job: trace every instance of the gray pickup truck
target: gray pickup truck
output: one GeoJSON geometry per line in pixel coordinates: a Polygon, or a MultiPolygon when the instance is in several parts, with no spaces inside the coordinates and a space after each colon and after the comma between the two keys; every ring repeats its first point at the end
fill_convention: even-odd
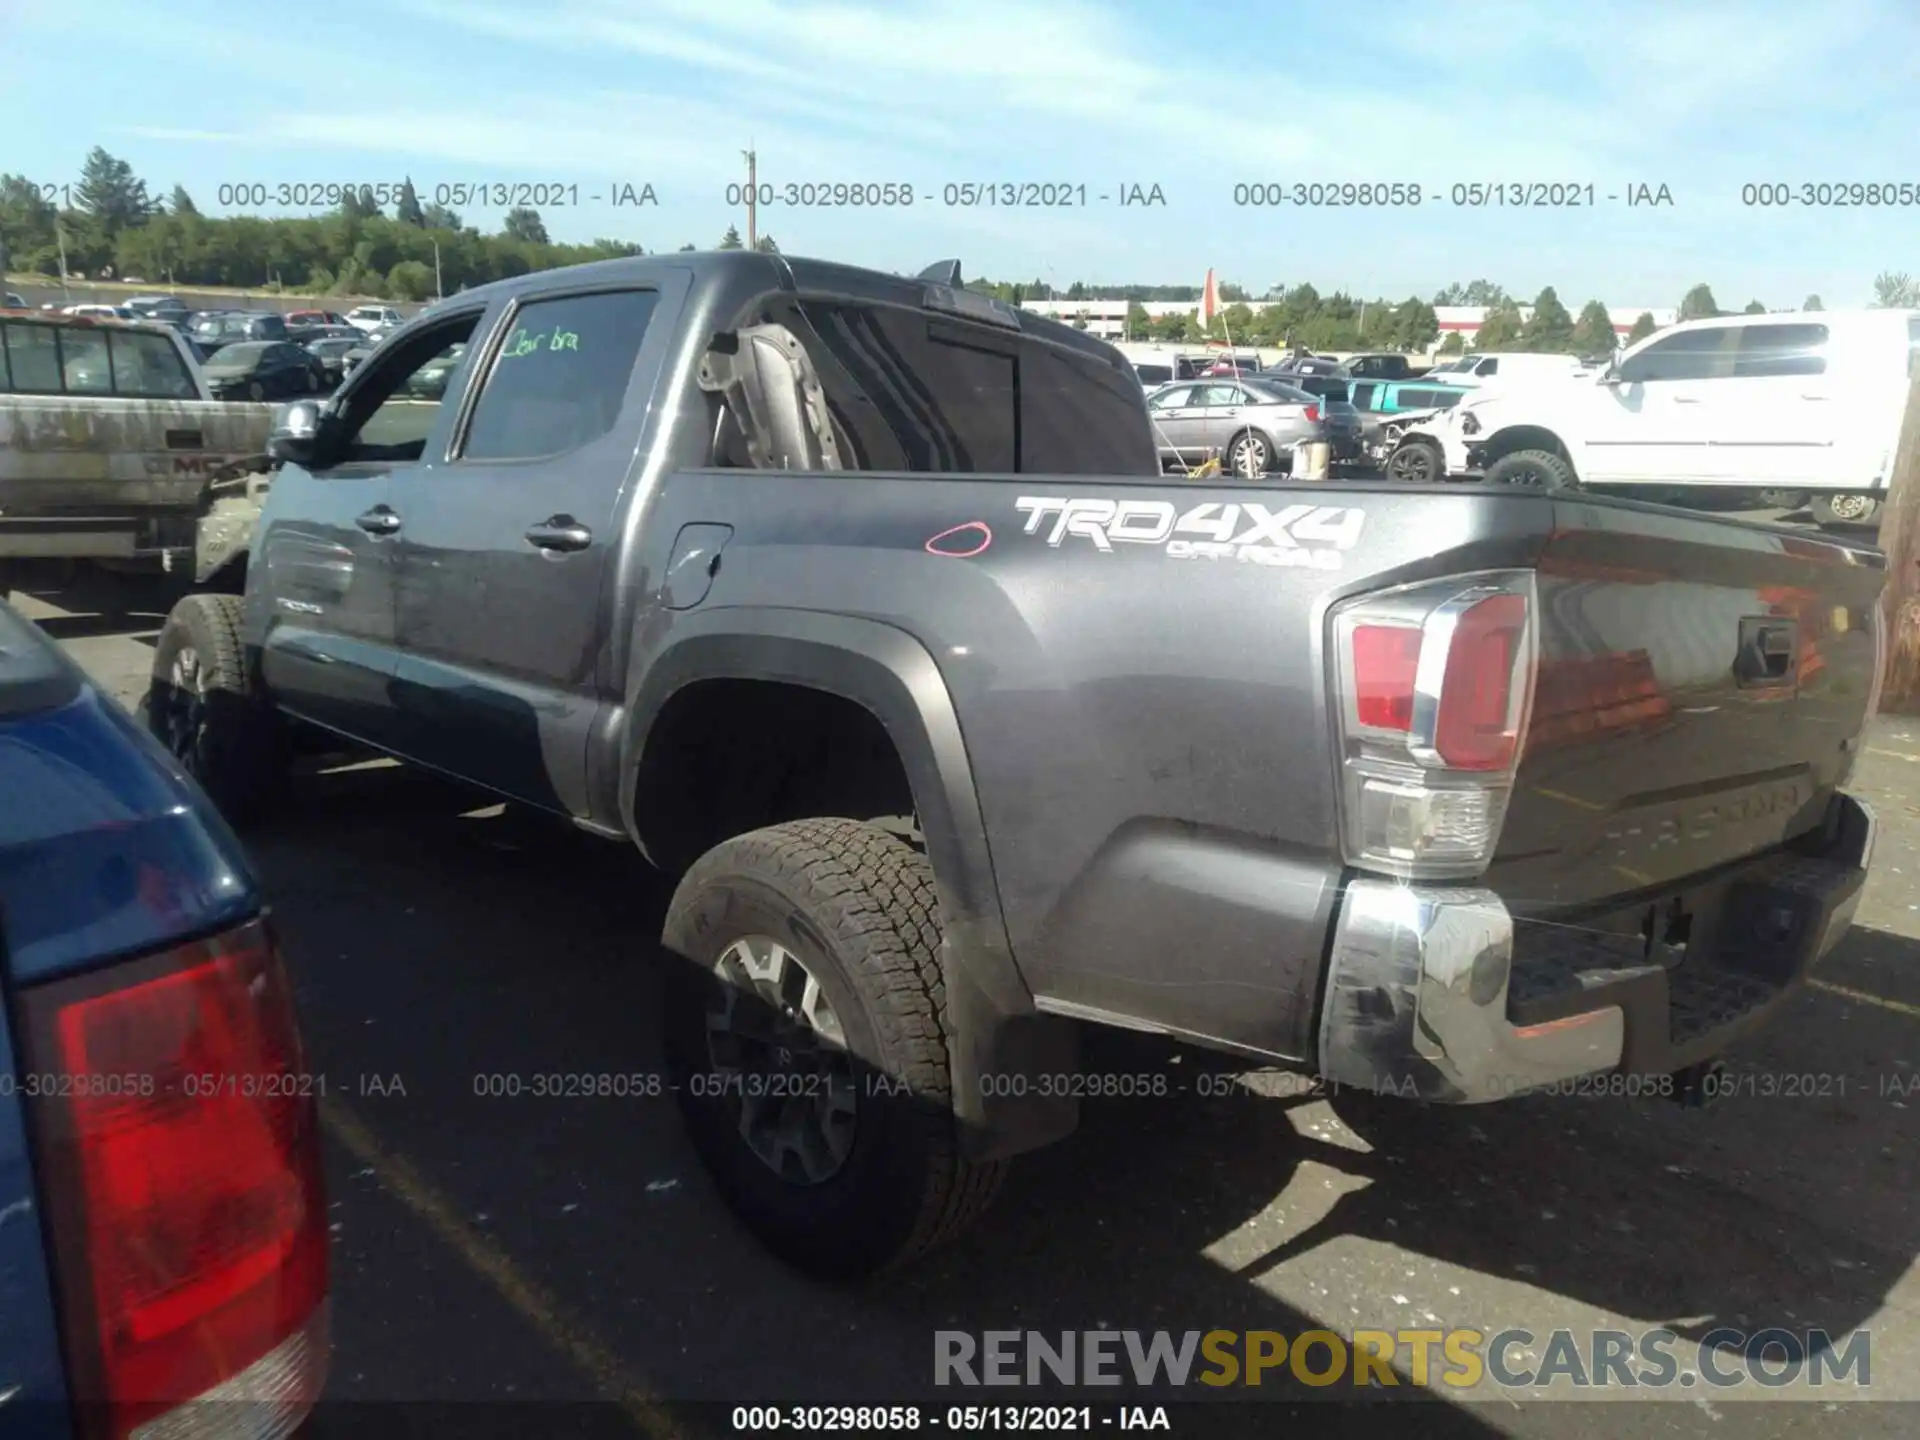
{"type": "Polygon", "coordinates": [[[332,732],[632,844],[678,883],[665,920],[662,1025],[688,1132],[730,1205],[783,1257],[819,1274],[870,1275],[957,1231],[988,1202],[1008,1157],[1068,1135],[1101,1077],[1076,1078],[1085,1024],[1155,1032],[1413,1101],[1486,1102],[1579,1076],[1625,1073],[1692,1095],[1718,1054],[1774,1011],[1850,923],[1873,842],[1872,815],[1844,792],[1880,675],[1879,552],[1625,501],[1459,487],[1164,479],[1139,384],[1113,347],[964,289],[951,261],[909,278],[801,258],[726,252],[606,261],[472,289],[390,335],[334,398],[292,404],[268,447],[281,465],[231,590],[184,597],[158,637],[148,723],[232,816],[246,822],[273,804],[301,735],[332,732]],[[403,401],[415,372],[466,345],[438,402],[403,401]]]}

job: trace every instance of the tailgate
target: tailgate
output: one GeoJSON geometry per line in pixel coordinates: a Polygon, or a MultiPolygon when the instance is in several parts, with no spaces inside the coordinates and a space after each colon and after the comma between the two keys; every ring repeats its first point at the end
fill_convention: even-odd
{"type": "Polygon", "coordinates": [[[1538,562],[1541,633],[1540,667],[1527,741],[1490,882],[1517,912],[1580,906],[1672,884],[1775,846],[1816,827],[1853,761],[1877,672],[1876,611],[1886,572],[1880,552],[1736,522],[1628,506],[1575,504],[1557,506],[1556,528],[1538,562]]]}
{"type": "Polygon", "coordinates": [[[210,473],[233,461],[263,451],[273,415],[272,405],[179,400],[18,396],[0,402],[0,515],[15,517],[194,508],[210,473]]]}

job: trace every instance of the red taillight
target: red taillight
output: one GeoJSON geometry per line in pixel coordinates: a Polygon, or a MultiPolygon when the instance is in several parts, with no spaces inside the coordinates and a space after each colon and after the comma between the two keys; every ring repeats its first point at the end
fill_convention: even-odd
{"type": "Polygon", "coordinates": [[[1365,594],[1343,601],[1332,610],[1330,679],[1335,693],[1343,853],[1357,867],[1422,879],[1481,875],[1495,854],[1531,709],[1536,663],[1532,618],[1536,585],[1531,571],[1487,571],[1365,594]]]}
{"type": "Polygon", "coordinates": [[[1410,731],[1413,719],[1415,682],[1422,641],[1422,631],[1412,627],[1362,624],[1353,628],[1352,639],[1355,713],[1360,725],[1385,730],[1410,731]]]}
{"type": "Polygon", "coordinates": [[[58,1271],[66,1303],[69,1356],[82,1409],[103,1412],[115,1437],[192,1400],[256,1402],[246,1433],[285,1434],[317,1397],[326,1369],[327,1240],[314,1083],[308,1077],[285,972],[264,925],[256,921],[223,936],[30,992],[23,998],[31,1070],[66,1078],[34,1110],[58,1271]]]}
{"type": "Polygon", "coordinates": [[[1316,423],[1322,420],[1322,409],[1317,403],[1310,403],[1304,410],[1304,419],[1311,423],[1316,423]]]}
{"type": "Polygon", "coordinates": [[[1513,759],[1519,736],[1514,692],[1515,666],[1528,618],[1527,600],[1520,594],[1501,594],[1479,601],[1457,619],[1447,653],[1443,684],[1435,724],[1434,749],[1449,767],[1476,771],[1505,769],[1513,759]]]}

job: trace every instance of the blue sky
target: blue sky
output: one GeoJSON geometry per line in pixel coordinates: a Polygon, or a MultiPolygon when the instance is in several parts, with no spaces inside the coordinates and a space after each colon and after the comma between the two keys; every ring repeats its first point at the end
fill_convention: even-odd
{"type": "MultiPolygon", "coordinates": [[[[767,182],[910,181],[920,199],[910,210],[762,209],[761,225],[787,250],[906,270],[952,254],[991,278],[1199,283],[1208,267],[1257,290],[1280,281],[1398,297],[1483,275],[1526,297],[1552,283],[1569,303],[1668,306],[1703,278],[1723,304],[1865,303],[1878,270],[1920,271],[1920,209],[1751,209],[1740,203],[1743,182],[1920,181],[1920,2],[1836,0],[1791,3],[1375,0],[1360,6],[1219,0],[1200,5],[1079,0],[353,0],[293,7],[260,0],[0,0],[0,32],[11,55],[0,100],[0,167],[45,182],[71,181],[90,145],[103,144],[162,193],[178,181],[211,213],[223,182],[413,181],[427,199],[439,184],[514,181],[578,184],[581,204],[541,211],[554,239],[618,236],[654,249],[712,243],[744,213],[724,203],[751,142],[767,182]],[[1592,182],[1596,209],[1263,210],[1232,205],[1236,182],[1314,182],[1592,182]],[[1065,210],[945,208],[946,182],[1006,180],[1084,183],[1093,204],[1065,210]],[[659,206],[633,210],[590,201],[616,181],[653,184],[659,206]],[[1120,208],[1095,198],[1129,184],[1161,186],[1166,208],[1120,208]],[[1670,188],[1672,206],[1632,209],[1603,197],[1639,183],[1670,188]]],[[[495,229],[501,211],[466,205],[465,221],[495,229]]]]}

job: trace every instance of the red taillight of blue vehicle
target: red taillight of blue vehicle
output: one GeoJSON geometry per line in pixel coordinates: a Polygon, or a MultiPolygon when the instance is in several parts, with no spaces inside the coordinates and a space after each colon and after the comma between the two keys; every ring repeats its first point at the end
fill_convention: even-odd
{"type": "Polygon", "coordinates": [[[73,1395],[88,1432],[112,1436],[286,1436],[304,1420],[324,1384],[329,1348],[327,1238],[315,1083],[308,1073],[285,970],[266,925],[257,919],[225,934],[26,992],[21,998],[37,1144],[62,1300],[73,1395]]]}

